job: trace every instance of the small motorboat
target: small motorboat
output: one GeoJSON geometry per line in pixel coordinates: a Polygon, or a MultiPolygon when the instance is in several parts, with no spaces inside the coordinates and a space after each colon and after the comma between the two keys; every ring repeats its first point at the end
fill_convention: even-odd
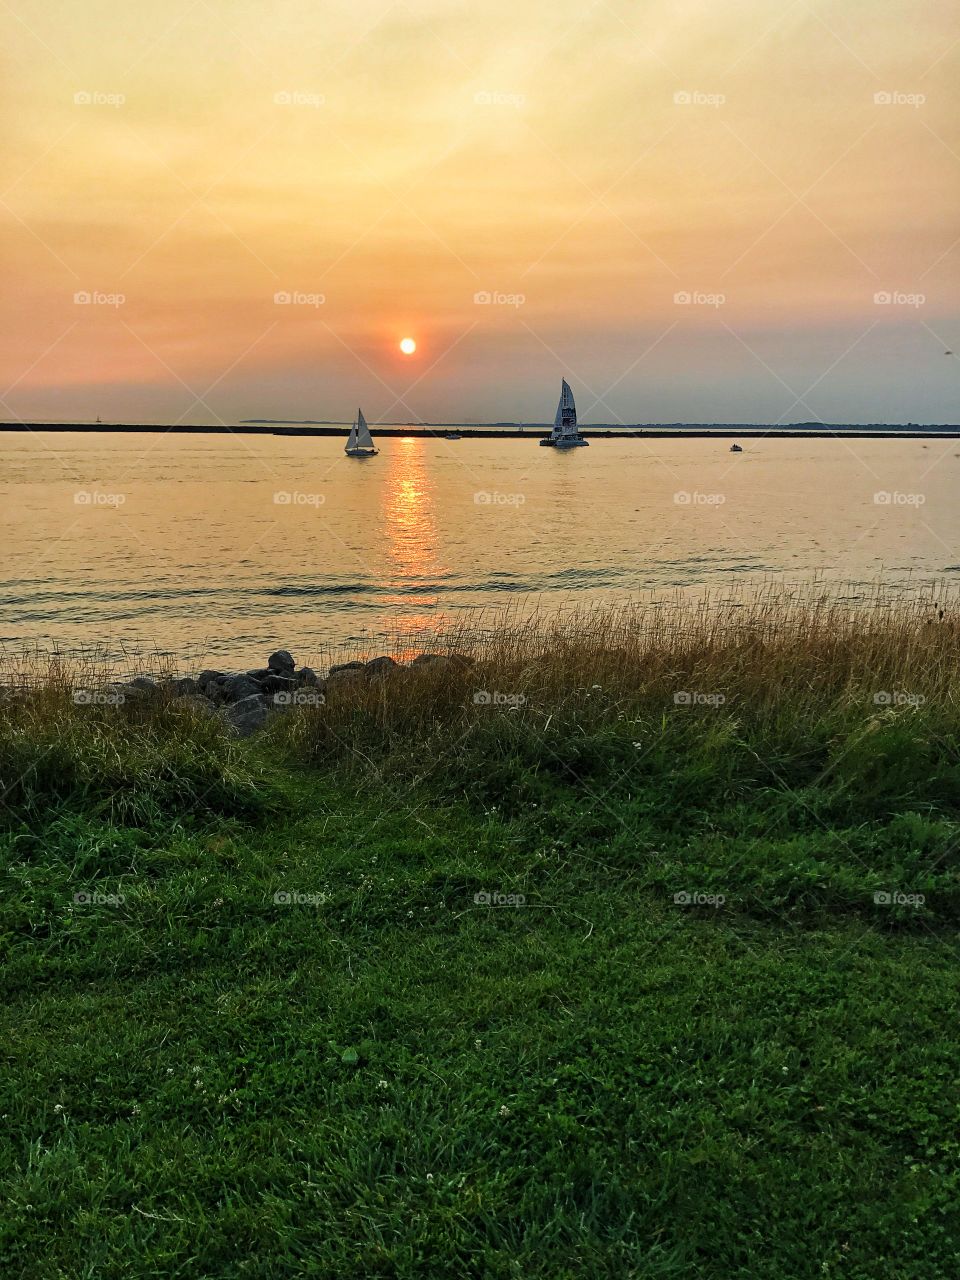
{"type": "Polygon", "coordinates": [[[729,452],[738,453],[744,452],[742,448],[739,444],[735,443],[731,445],[729,452]]]}

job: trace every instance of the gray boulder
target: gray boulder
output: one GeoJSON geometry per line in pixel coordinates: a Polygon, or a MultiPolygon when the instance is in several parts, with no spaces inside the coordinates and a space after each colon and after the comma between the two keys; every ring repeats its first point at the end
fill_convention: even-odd
{"type": "Polygon", "coordinates": [[[460,654],[446,655],[442,654],[422,653],[412,660],[410,665],[421,669],[427,666],[450,669],[464,668],[473,664],[473,659],[467,658],[460,654]]]}
{"type": "Polygon", "coordinates": [[[251,697],[258,696],[264,692],[263,684],[246,674],[227,677],[220,685],[220,689],[223,699],[229,703],[238,703],[251,697]]]}
{"type": "Polygon", "coordinates": [[[368,675],[363,664],[351,664],[333,667],[326,678],[325,687],[333,687],[364,683],[368,680],[368,675]]]}
{"type": "Polygon", "coordinates": [[[279,692],[292,691],[297,685],[296,679],[293,675],[282,674],[271,672],[259,682],[261,688],[264,693],[275,694],[279,692]]]}
{"type": "Polygon", "coordinates": [[[296,674],[296,684],[300,687],[304,687],[317,688],[320,682],[315,672],[310,667],[302,667],[296,674]]]}
{"type": "Polygon", "coordinates": [[[269,706],[260,694],[255,694],[234,703],[225,708],[222,713],[227,723],[238,736],[246,737],[262,727],[268,718],[269,706]]]}
{"type": "Polygon", "coordinates": [[[364,669],[370,676],[383,676],[388,674],[392,671],[400,670],[401,669],[397,663],[392,657],[384,655],[375,658],[367,662],[364,669]]]}
{"type": "Polygon", "coordinates": [[[361,671],[365,669],[366,663],[358,661],[353,661],[345,663],[336,664],[329,669],[328,677],[344,672],[353,671],[361,671]]]}
{"type": "Polygon", "coordinates": [[[221,685],[228,678],[225,673],[213,670],[203,670],[197,678],[197,683],[201,692],[208,697],[219,698],[221,685]]]}
{"type": "Polygon", "coordinates": [[[181,698],[194,696],[200,694],[200,686],[199,681],[190,677],[175,678],[167,683],[167,691],[174,697],[181,698]]]}
{"type": "Polygon", "coordinates": [[[217,714],[217,709],[213,701],[199,694],[185,694],[178,697],[176,705],[178,709],[182,708],[200,713],[209,717],[217,714]]]}
{"type": "Polygon", "coordinates": [[[268,659],[268,666],[270,670],[280,674],[293,675],[295,668],[295,661],[289,651],[283,650],[278,650],[271,654],[268,659]]]}

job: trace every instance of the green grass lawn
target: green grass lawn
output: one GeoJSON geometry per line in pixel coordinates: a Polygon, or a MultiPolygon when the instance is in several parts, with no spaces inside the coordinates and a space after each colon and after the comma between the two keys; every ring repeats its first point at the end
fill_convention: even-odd
{"type": "Polygon", "coordinates": [[[900,759],[810,787],[806,759],[782,785],[733,743],[697,756],[648,725],[650,749],[600,736],[569,765],[560,738],[538,764],[515,746],[496,760],[436,753],[420,773],[296,764],[275,744],[239,744],[191,790],[183,775],[123,784],[123,760],[100,792],[89,780],[44,805],[25,788],[16,815],[4,807],[2,1180],[6,1204],[0,1261],[4,1275],[39,1277],[593,1277],[953,1279],[960,1273],[960,984],[956,821],[950,751],[905,783],[900,759]],[[922,907],[874,902],[883,890],[923,894],[922,907]],[[721,906],[675,903],[680,892],[724,897],[721,906]],[[524,899],[499,906],[474,901],[483,892],[524,899]]]}

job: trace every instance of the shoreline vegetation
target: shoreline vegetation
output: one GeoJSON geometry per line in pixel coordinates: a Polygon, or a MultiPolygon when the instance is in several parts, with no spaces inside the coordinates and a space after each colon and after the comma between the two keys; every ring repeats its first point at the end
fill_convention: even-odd
{"type": "Polygon", "coordinates": [[[0,735],[5,1133],[0,1261],[11,1275],[126,1277],[176,1274],[345,1277],[576,1277],[945,1280],[960,1273],[960,1090],[955,1069],[960,1045],[960,602],[950,589],[876,590],[865,599],[818,587],[563,614],[483,615],[436,637],[424,659],[399,635],[391,652],[343,654],[305,671],[282,649],[252,673],[110,670],[96,660],[25,654],[0,663],[0,735]],[[249,734],[231,709],[252,696],[263,706],[249,734]]]}

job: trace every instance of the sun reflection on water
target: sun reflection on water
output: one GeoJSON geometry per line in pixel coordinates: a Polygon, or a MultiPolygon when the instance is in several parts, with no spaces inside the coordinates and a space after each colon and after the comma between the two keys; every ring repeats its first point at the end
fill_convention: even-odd
{"type": "Polygon", "coordinates": [[[434,513],[437,505],[434,480],[427,466],[424,451],[427,442],[419,438],[400,438],[390,450],[381,454],[381,459],[388,464],[381,506],[385,549],[391,565],[394,591],[384,597],[388,626],[396,632],[398,645],[404,650],[404,637],[409,637],[412,645],[415,635],[440,630],[447,619],[437,611],[439,594],[431,588],[450,571],[438,554],[439,538],[434,513]]]}

